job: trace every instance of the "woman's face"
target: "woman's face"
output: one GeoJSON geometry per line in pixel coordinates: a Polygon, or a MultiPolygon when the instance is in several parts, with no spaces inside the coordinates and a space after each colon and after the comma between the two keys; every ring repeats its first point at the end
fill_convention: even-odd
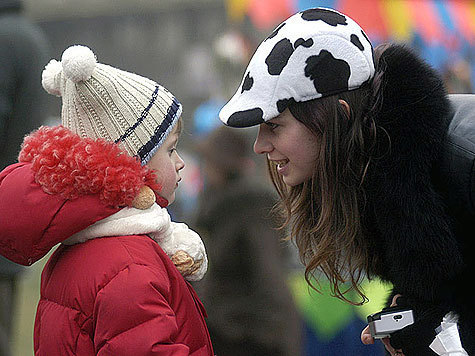
{"type": "Polygon", "coordinates": [[[260,125],[257,137],[254,146],[254,151],[259,154],[266,154],[268,159],[277,165],[277,172],[282,176],[283,182],[289,186],[296,186],[306,181],[312,177],[316,159],[318,155],[317,138],[308,128],[294,117],[287,108],[282,114],[260,125]]]}

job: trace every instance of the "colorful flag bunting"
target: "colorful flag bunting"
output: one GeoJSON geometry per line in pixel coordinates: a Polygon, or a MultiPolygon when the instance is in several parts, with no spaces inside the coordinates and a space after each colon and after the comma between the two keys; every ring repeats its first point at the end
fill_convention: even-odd
{"type": "Polygon", "coordinates": [[[442,45],[448,48],[458,47],[461,40],[475,46],[475,0],[469,0],[226,0],[228,15],[232,21],[242,20],[247,14],[258,30],[270,31],[279,23],[295,12],[318,6],[335,8],[352,17],[359,23],[373,41],[378,42],[393,39],[403,41],[410,41],[416,33],[429,45],[442,45]]]}

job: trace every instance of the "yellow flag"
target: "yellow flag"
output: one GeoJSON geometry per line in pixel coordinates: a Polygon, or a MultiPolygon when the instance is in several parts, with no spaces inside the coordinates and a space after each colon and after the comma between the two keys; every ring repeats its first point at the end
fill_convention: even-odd
{"type": "Polygon", "coordinates": [[[388,23],[388,32],[391,37],[397,40],[404,41],[410,40],[412,32],[412,21],[410,15],[410,10],[407,3],[407,0],[386,0],[382,2],[384,11],[386,14],[388,23]]]}
{"type": "Polygon", "coordinates": [[[472,21],[468,22],[472,25],[471,26],[472,31],[475,35],[475,2],[473,2],[469,1],[468,3],[469,9],[468,7],[469,13],[469,17],[471,17],[472,21]]]}
{"type": "Polygon", "coordinates": [[[228,17],[231,21],[236,22],[242,21],[249,7],[249,4],[251,0],[226,0],[226,4],[228,17]]]}

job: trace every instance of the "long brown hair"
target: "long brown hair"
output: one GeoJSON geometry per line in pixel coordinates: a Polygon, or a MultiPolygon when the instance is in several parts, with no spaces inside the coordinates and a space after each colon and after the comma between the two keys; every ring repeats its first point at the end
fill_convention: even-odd
{"type": "Polygon", "coordinates": [[[371,160],[371,156],[376,140],[377,129],[372,114],[378,106],[381,81],[381,75],[378,71],[374,79],[358,89],[327,97],[294,104],[289,107],[290,112],[314,134],[318,143],[318,156],[311,179],[295,187],[288,187],[277,172],[275,165],[268,161],[268,166],[271,179],[281,199],[275,209],[281,213],[283,220],[281,228],[290,226],[289,235],[295,239],[301,259],[306,266],[305,277],[309,285],[318,290],[314,283],[318,283],[314,277],[317,271],[321,272],[329,279],[333,295],[352,304],[363,304],[367,299],[360,287],[361,279],[370,272],[370,258],[367,244],[364,238],[361,213],[365,205],[364,179],[371,160]],[[355,291],[362,301],[356,302],[350,300],[346,295],[351,289],[355,291]],[[340,98],[349,104],[349,112],[339,103],[340,98]]]}

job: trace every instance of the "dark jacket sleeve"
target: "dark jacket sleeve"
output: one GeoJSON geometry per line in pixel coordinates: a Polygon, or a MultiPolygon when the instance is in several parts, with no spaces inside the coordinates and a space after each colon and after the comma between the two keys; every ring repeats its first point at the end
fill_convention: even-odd
{"type": "MultiPolygon", "coordinates": [[[[2,49],[2,56],[0,62],[0,144],[0,169],[11,163],[9,157],[12,155],[8,153],[11,149],[9,146],[9,140],[10,138],[8,134],[11,125],[18,125],[21,123],[12,123],[11,120],[13,112],[14,98],[17,75],[14,63],[14,58],[8,49],[9,47],[6,39],[0,39],[0,46],[2,49]]],[[[18,147],[15,148],[19,150],[18,140],[14,140],[18,147]]]]}

